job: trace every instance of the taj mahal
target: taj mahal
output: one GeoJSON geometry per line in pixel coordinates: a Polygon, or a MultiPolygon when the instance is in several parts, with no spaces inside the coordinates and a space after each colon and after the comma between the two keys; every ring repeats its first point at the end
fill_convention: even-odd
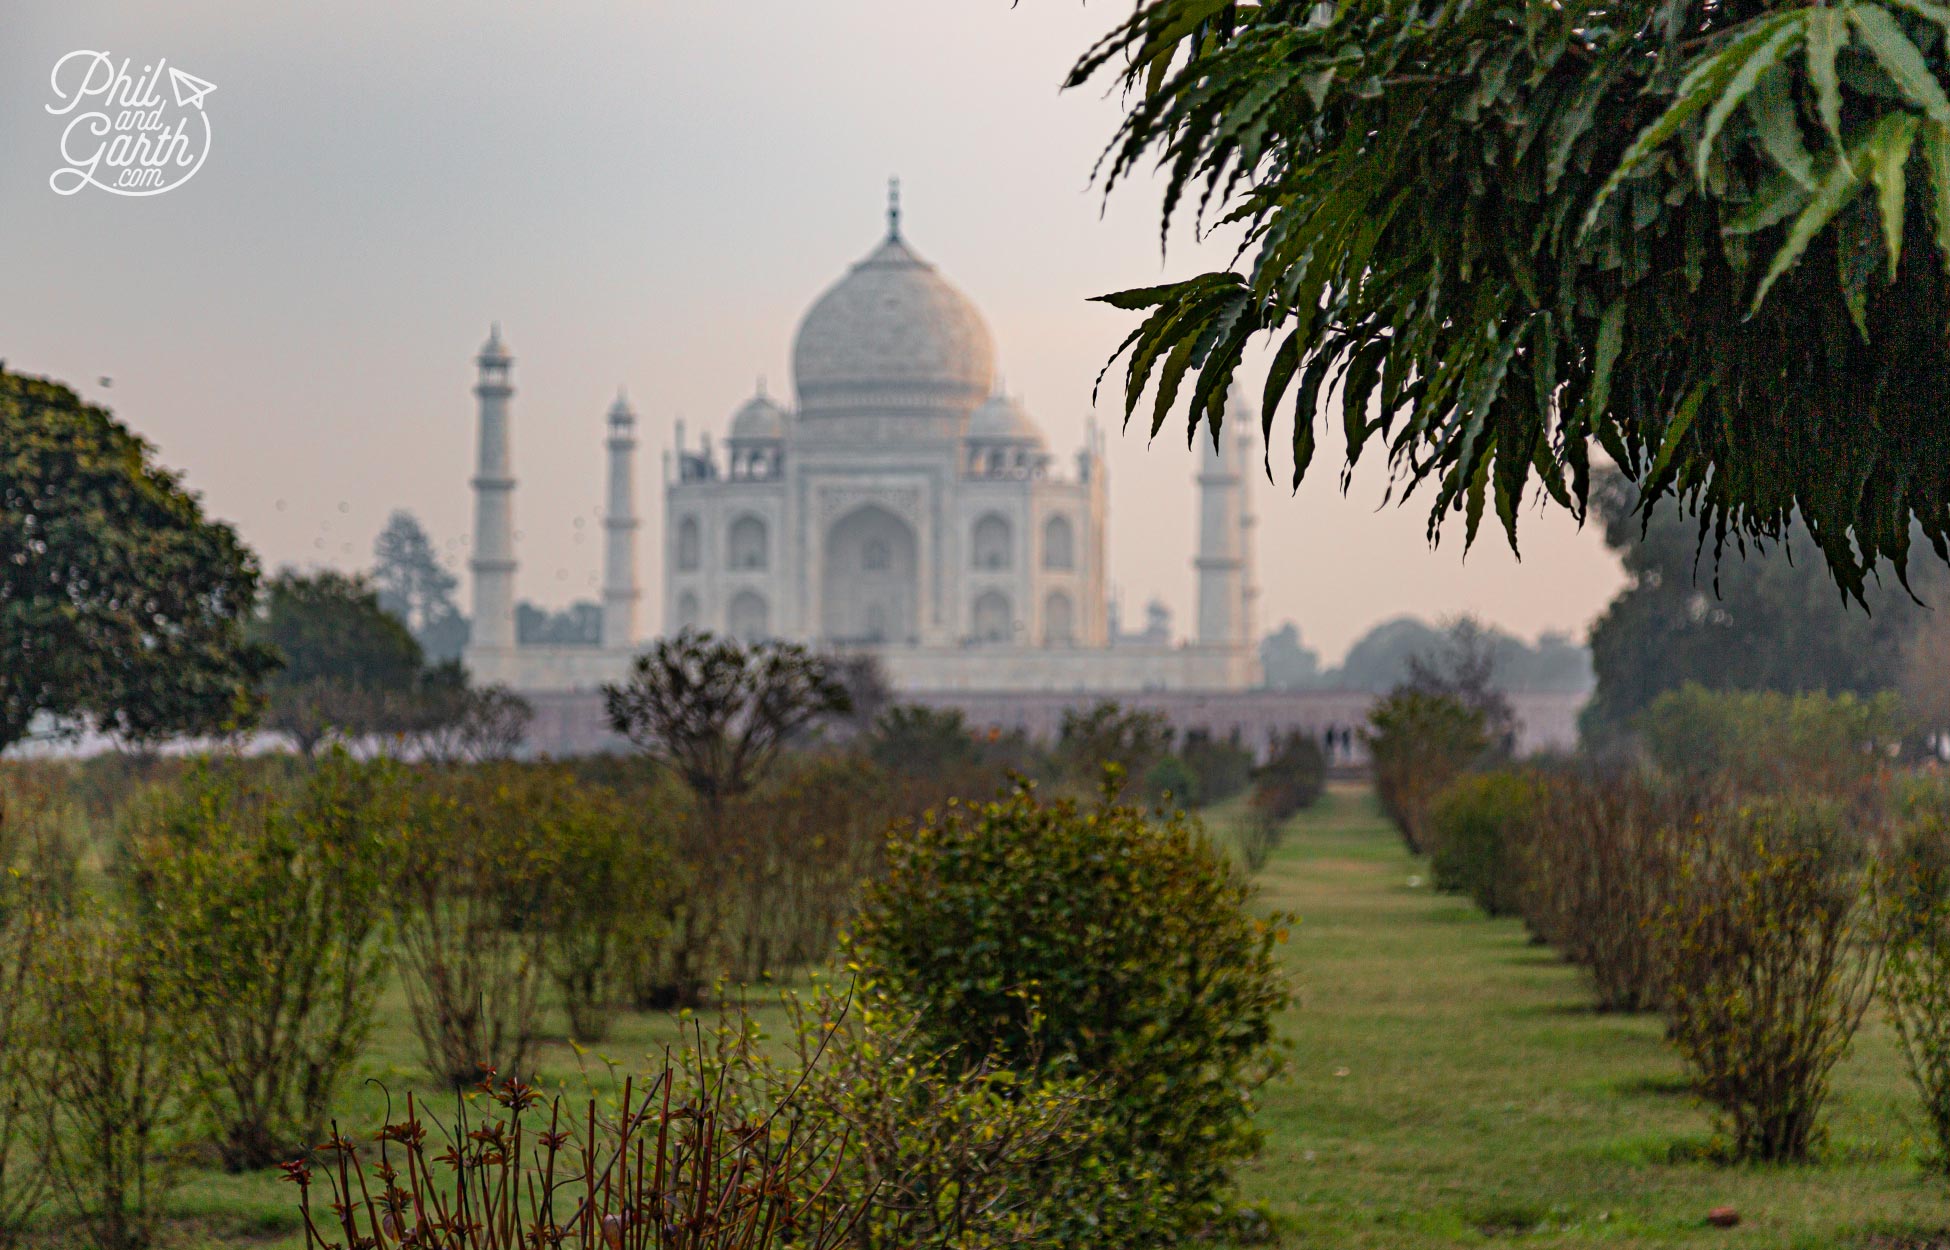
{"type": "MultiPolygon", "coordinates": [[[[995,341],[978,306],[914,250],[903,233],[896,186],[890,193],[884,238],[812,303],[793,339],[791,397],[755,394],[735,410],[718,440],[702,431],[694,444],[680,421],[662,469],[663,629],[697,628],[750,640],[775,638],[878,657],[892,686],[907,693],[1229,691],[1257,684],[1253,534],[1249,492],[1257,421],[1234,396],[1218,447],[1202,436],[1197,468],[1196,624],[1193,639],[1177,642],[1159,614],[1145,630],[1123,631],[1107,591],[1109,488],[1102,435],[1093,422],[1073,455],[1053,453],[1032,415],[998,383],[995,341]]],[[[517,643],[511,357],[497,327],[477,357],[478,443],[472,559],[473,630],[464,660],[476,680],[531,693],[586,691],[622,677],[641,647],[635,414],[621,397],[607,414],[601,636],[598,645],[524,645],[517,643]]]]}

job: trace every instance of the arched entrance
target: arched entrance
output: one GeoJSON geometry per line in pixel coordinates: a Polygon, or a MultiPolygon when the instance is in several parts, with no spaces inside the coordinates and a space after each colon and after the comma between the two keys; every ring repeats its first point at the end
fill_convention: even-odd
{"type": "Polygon", "coordinates": [[[829,530],[824,540],[821,595],[823,638],[832,643],[911,643],[919,640],[918,544],[912,526],[879,505],[864,505],[845,514],[829,530]]]}

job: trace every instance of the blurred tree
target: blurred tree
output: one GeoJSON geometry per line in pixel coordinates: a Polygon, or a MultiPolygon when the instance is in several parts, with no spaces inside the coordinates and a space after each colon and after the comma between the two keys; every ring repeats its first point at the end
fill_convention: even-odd
{"type": "MultiPolygon", "coordinates": [[[[1806,535],[1796,524],[1778,544],[1749,544],[1745,553],[1731,553],[1714,568],[1702,568],[1701,540],[1696,525],[1669,513],[1642,525],[1632,485],[1611,473],[1594,482],[1593,505],[1604,524],[1606,543],[1620,554],[1630,581],[1592,627],[1592,645],[1597,687],[1582,720],[1583,731],[1599,742],[1618,734],[1662,693],[1694,682],[1709,689],[1872,694],[1902,685],[1906,650],[1931,613],[1916,604],[1894,578],[1864,587],[1869,611],[1844,599],[1809,551],[1806,535]]],[[[1950,576],[1938,565],[1915,569],[1911,587],[1928,605],[1950,605],[1950,576]]]]}
{"type": "Polygon", "coordinates": [[[430,662],[458,659],[468,637],[468,624],[453,599],[458,580],[441,563],[433,544],[412,512],[396,509],[375,541],[372,583],[381,606],[405,622],[430,662]]]}
{"type": "Polygon", "coordinates": [[[600,646],[602,613],[600,605],[592,601],[580,600],[572,603],[560,611],[552,612],[527,601],[518,602],[516,610],[516,633],[518,645],[600,646]]]}
{"type": "Polygon", "coordinates": [[[255,636],[283,657],[284,665],[269,681],[267,725],[288,735],[306,756],[332,731],[360,736],[407,726],[406,705],[420,689],[424,655],[403,621],[380,606],[378,595],[360,578],[328,570],[306,575],[287,568],[270,581],[264,611],[254,626],[255,636]]]}
{"type": "Polygon", "coordinates": [[[687,629],[636,658],[628,681],[603,687],[611,727],[670,768],[701,801],[712,825],[717,823],[727,802],[750,792],[764,777],[789,739],[814,723],[849,711],[848,694],[832,661],[795,644],[772,641],[750,644],[687,629]]]}
{"type": "Polygon", "coordinates": [[[1264,685],[1273,689],[1304,689],[1318,685],[1321,675],[1318,651],[1302,645],[1301,635],[1297,625],[1289,620],[1261,641],[1259,651],[1264,685]]]}
{"type": "Polygon", "coordinates": [[[139,744],[177,735],[219,732],[249,719],[255,686],[276,661],[270,652],[246,636],[260,576],[256,560],[229,526],[206,518],[197,497],[152,459],[152,448],[102,408],[84,403],[67,386],[0,370],[0,626],[0,751],[24,738],[40,715],[85,722],[139,744]]]}

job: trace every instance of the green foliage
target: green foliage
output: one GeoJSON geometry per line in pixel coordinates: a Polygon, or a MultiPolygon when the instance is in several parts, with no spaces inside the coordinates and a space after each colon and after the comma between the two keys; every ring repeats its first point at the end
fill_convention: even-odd
{"type": "MultiPolygon", "coordinates": [[[[821,979],[808,994],[781,991],[786,1037],[768,1038],[748,1009],[725,1017],[712,1039],[713,1052],[696,1066],[725,1071],[736,1100],[755,1108],[782,1106],[786,1128],[839,1160],[837,1183],[820,1201],[837,1211],[852,1207],[865,1212],[849,1243],[861,1250],[985,1250],[992,1247],[1115,1247],[1152,1244],[1167,1234],[1151,1176],[1128,1169],[1114,1154],[1102,1097],[1087,1078],[1038,1076],[985,1056],[977,1058],[931,1049],[914,1012],[866,980],[856,980],[844,995],[821,979]]],[[[1040,1016],[1029,1002],[1031,1028],[1039,1027],[1040,1016]]]]}
{"type": "Polygon", "coordinates": [[[1671,901],[1656,915],[1653,926],[1668,1004],[1669,1035],[1687,1065],[1695,1092],[1719,1112],[1734,1157],[1766,1161],[1805,1160],[1821,1138],[1820,1116],[1833,1068],[1846,1054],[1873,993],[1878,959],[1862,949],[1871,930],[1861,907],[1860,847],[1852,845],[1834,807],[1806,800],[1779,800],[1736,810],[1713,808],[1701,818],[1686,849],[1671,901]]]}
{"type": "Polygon", "coordinates": [[[1117,765],[1125,778],[1144,779],[1152,767],[1170,750],[1171,727],[1162,712],[1126,709],[1114,701],[1104,700],[1085,710],[1065,709],[1054,756],[1065,783],[1080,793],[1096,793],[1103,784],[1108,766],[1117,765]]]}
{"type": "Polygon", "coordinates": [[[1326,774],[1326,761],[1318,741],[1309,735],[1294,731],[1280,738],[1265,762],[1254,770],[1251,804],[1256,811],[1263,811],[1273,820],[1282,822],[1318,801],[1324,790],[1326,774]]]}
{"type": "Polygon", "coordinates": [[[1516,912],[1523,892],[1521,842],[1537,795],[1534,781],[1523,774],[1499,771],[1459,777],[1437,796],[1431,807],[1428,827],[1433,840],[1431,851],[1432,875],[1437,888],[1468,895],[1491,917],[1516,912]]]}
{"type": "Polygon", "coordinates": [[[181,1179],[181,1148],[193,1139],[188,1056],[196,1040],[186,1023],[171,1013],[166,970],[135,930],[103,912],[55,925],[47,934],[39,972],[44,1044],[51,1059],[41,1091],[49,1109],[49,1166],[57,1191],[74,1213],[85,1240],[100,1250],[140,1250],[154,1243],[167,1197],[181,1179]]]}
{"type": "Polygon", "coordinates": [[[253,634],[283,658],[283,666],[268,683],[268,725],[290,737],[307,756],[333,730],[356,737],[406,727],[404,702],[415,692],[421,680],[424,656],[404,622],[381,606],[378,594],[361,579],[329,570],[306,574],[284,569],[268,585],[264,611],[253,634]]]}
{"type": "Polygon", "coordinates": [[[155,465],[149,443],[63,385],[0,370],[0,552],[0,654],[0,751],[23,738],[39,714],[80,719],[142,744],[175,735],[218,733],[248,720],[254,686],[275,660],[246,639],[245,626],[255,603],[259,573],[256,561],[229,526],[209,520],[177,476],[155,465]]]}
{"type": "Polygon", "coordinates": [[[1935,562],[1911,571],[1909,588],[1891,578],[1863,589],[1868,611],[1839,595],[1820,562],[1806,558],[1814,543],[1799,522],[1789,526],[1778,544],[1750,543],[1703,569],[1697,528],[1669,509],[1645,522],[1634,510],[1636,492],[1615,473],[1605,472],[1594,481],[1593,502],[1607,545],[1619,556],[1629,580],[1591,629],[1591,644],[1597,687],[1580,720],[1587,741],[1606,746],[1629,732],[1632,720],[1661,694],[1693,682],[1712,688],[1844,693],[1867,697],[1902,684],[1906,657],[1942,616],[1950,594],[1950,575],[1935,562]],[[1929,606],[1911,602],[1911,590],[1929,606]]]}
{"type": "Polygon", "coordinates": [[[1455,695],[1403,686],[1377,702],[1371,710],[1366,735],[1377,793],[1384,811],[1401,831],[1411,851],[1421,853],[1429,847],[1429,809],[1438,794],[1488,752],[1492,743],[1486,714],[1455,695]]]}
{"type": "Polygon", "coordinates": [[[1770,691],[1716,692],[1691,684],[1658,697],[1637,722],[1647,754],[1662,771],[1700,787],[1712,783],[1747,795],[1807,791],[1844,797],[1863,793],[1887,764],[1891,749],[1900,743],[1898,707],[1893,694],[1863,700],[1850,695],[1786,695],[1770,691]]]}
{"type": "Polygon", "coordinates": [[[167,1011],[186,1028],[185,1058],[197,1077],[199,1097],[218,1127],[225,1164],[235,1171],[261,1168],[308,1149],[320,1139],[334,1098],[368,1039],[387,964],[381,937],[380,861],[372,829],[398,817],[400,779],[389,767],[360,765],[337,753],[289,791],[269,788],[239,765],[209,764],[139,808],[129,824],[131,887],[140,937],[150,945],[167,1011]]]}
{"type": "Polygon", "coordinates": [[[1191,792],[1197,804],[1207,806],[1220,803],[1246,790],[1255,776],[1253,754],[1235,739],[1215,739],[1203,731],[1193,731],[1187,734],[1178,754],[1195,779],[1195,787],[1191,792]]]}
{"type": "Polygon", "coordinates": [[[1153,432],[1178,408],[1216,428],[1247,346],[1272,346],[1262,420],[1291,420],[1296,483],[1314,458],[1320,400],[1338,389],[1350,468],[1377,442],[1402,486],[1432,492],[1430,529],[1461,512],[1467,541],[1491,510],[1512,539],[1529,493],[1582,513],[1595,445],[1641,487],[1640,514],[1676,494],[1711,536],[1779,536],[1798,513],[1841,587],[1858,595],[1879,560],[1905,565],[1917,525],[1942,557],[1950,534],[1950,387],[1950,123],[1940,7],[1918,0],[1762,7],[1675,0],[1484,5],[1355,0],[1326,9],[1307,0],[1145,0],[1072,69],[1070,86],[1108,73],[1130,92],[1126,118],[1100,164],[1107,190],[1157,160],[1165,170],[1164,226],[1184,200],[1240,230],[1243,267],[1101,298],[1146,317],[1127,339],[1123,407],[1133,415],[1150,392],[1153,432]]]}
{"type": "Polygon", "coordinates": [[[49,928],[73,903],[75,858],[60,823],[63,815],[49,791],[19,770],[0,778],[0,1247],[16,1247],[47,1194],[52,1104],[47,1095],[51,1057],[44,1038],[45,995],[40,990],[49,928]]]}
{"type": "Polygon", "coordinates": [[[579,1042],[603,1041],[628,987],[635,962],[653,956],[664,940],[666,919],[676,885],[671,864],[675,823],[686,816],[667,788],[639,787],[625,795],[598,786],[576,784],[567,799],[548,806],[545,900],[537,920],[545,932],[544,961],[568,1016],[571,1036],[579,1042]]]}
{"type": "Polygon", "coordinates": [[[1273,1018],[1290,996],[1273,954],[1286,920],[1256,918],[1249,913],[1250,889],[1235,878],[1225,856],[1180,818],[1153,824],[1135,807],[1042,803],[1024,786],[1000,802],[948,810],[891,839],[886,876],[870,885],[849,948],[853,961],[895,999],[914,1010],[929,1046],[1049,1075],[1089,1077],[1105,1095],[1118,1157],[1157,1173],[1159,1197],[1182,1232],[1211,1218],[1234,1163],[1256,1148],[1251,1092],[1273,1071],[1273,1018]]]}
{"type": "Polygon", "coordinates": [[[1198,776],[1183,758],[1174,754],[1167,754],[1153,762],[1142,777],[1142,792],[1161,802],[1167,801],[1180,808],[1190,810],[1205,801],[1198,776]]]}

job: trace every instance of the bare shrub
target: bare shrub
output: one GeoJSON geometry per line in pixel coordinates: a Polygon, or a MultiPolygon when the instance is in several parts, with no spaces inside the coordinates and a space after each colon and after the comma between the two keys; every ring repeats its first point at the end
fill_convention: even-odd
{"type": "Polygon", "coordinates": [[[184,1021],[171,1017],[165,978],[154,951],[129,928],[95,914],[56,925],[46,936],[46,956],[39,964],[45,1043],[50,1061],[44,1088],[50,1123],[49,1172],[87,1241],[101,1250],[139,1250],[154,1243],[166,1199],[180,1180],[179,1149],[189,1140],[193,1098],[187,1078],[190,1035],[184,1021]]]}
{"type": "Polygon", "coordinates": [[[1668,899],[1678,867],[1679,825],[1686,818],[1679,797],[1639,773],[1592,774],[1568,771],[1541,777],[1533,799],[1531,820],[1518,828],[1519,910],[1534,933],[1589,972],[1599,1010],[1637,1011],[1657,1007],[1662,1001],[1663,978],[1648,924],[1668,899]]]}
{"type": "Polygon", "coordinates": [[[296,1184],[307,1250],[396,1245],[462,1250],[551,1247],[597,1250],[838,1250],[858,1220],[858,1208],[830,1199],[839,1162],[803,1136],[783,1131],[777,1107],[752,1114],[726,1100],[724,1079],[705,1072],[690,1080],[669,1067],[641,1086],[626,1082],[618,1108],[606,1111],[594,1098],[579,1107],[511,1079],[483,1081],[484,1100],[457,1102],[454,1117],[442,1123],[408,1095],[403,1118],[386,1123],[365,1143],[334,1131],[316,1168],[305,1160],[284,1164],[286,1177],[296,1184]],[[321,1174],[327,1202],[316,1206],[311,1196],[321,1174]]]}
{"type": "Polygon", "coordinates": [[[1734,1157],[1764,1161],[1802,1161],[1817,1143],[1831,1069],[1845,1055],[1873,993],[1878,960],[1863,910],[1861,856],[1833,805],[1806,800],[1777,800],[1745,807],[1711,809],[1696,822],[1670,901],[1652,925],[1667,993],[1670,1037],[1687,1065],[1695,1092],[1717,1111],[1734,1157]]]}
{"type": "Polygon", "coordinates": [[[549,933],[544,910],[550,885],[552,835],[575,800],[572,779],[560,769],[502,764],[424,774],[412,793],[389,850],[387,890],[410,1015],[433,1075],[457,1087],[473,1083],[484,1065],[519,1073],[538,1030],[549,933]]]}
{"type": "Polygon", "coordinates": [[[232,1171],[265,1167],[318,1141],[329,1106],[369,1036],[387,962],[377,932],[382,913],[379,858],[371,827],[396,816],[401,782],[395,768],[358,764],[335,750],[300,784],[273,788],[239,767],[214,764],[190,775],[177,789],[137,808],[127,831],[131,885],[143,938],[154,946],[171,1011],[192,1022],[188,1058],[197,1075],[200,1098],[219,1129],[223,1161],[232,1171]]]}

